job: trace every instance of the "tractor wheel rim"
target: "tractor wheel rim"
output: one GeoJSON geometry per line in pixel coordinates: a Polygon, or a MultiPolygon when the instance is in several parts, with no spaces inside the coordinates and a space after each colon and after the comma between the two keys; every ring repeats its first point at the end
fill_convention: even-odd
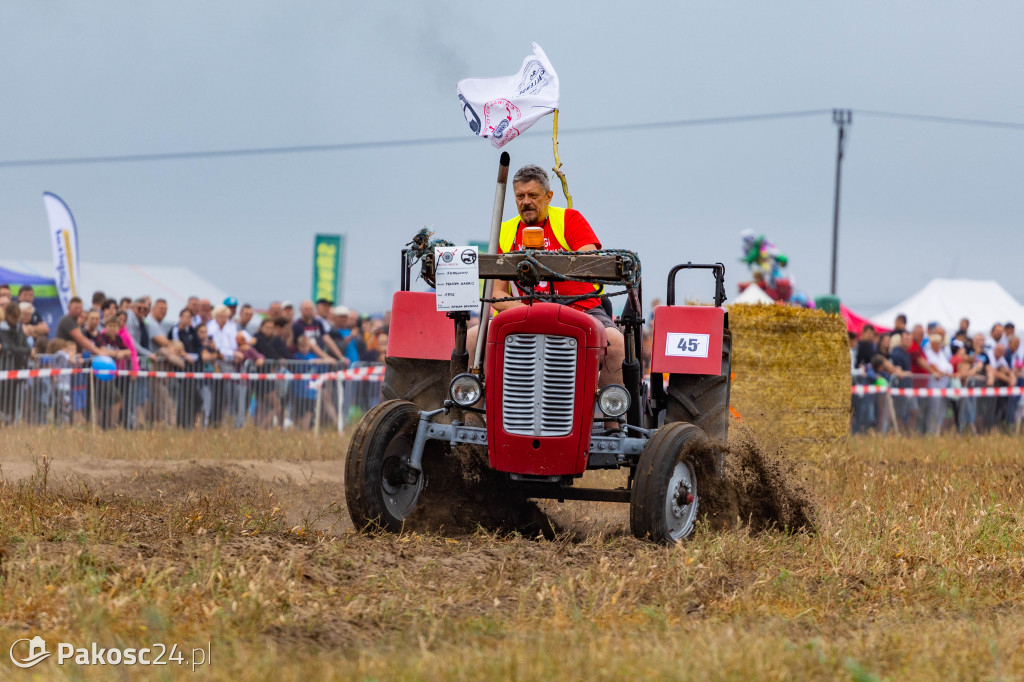
{"type": "Polygon", "coordinates": [[[392,515],[399,519],[405,519],[414,509],[420,493],[423,487],[424,478],[422,473],[414,484],[405,483],[401,478],[401,473],[411,453],[411,445],[403,439],[397,439],[388,445],[381,469],[381,490],[384,502],[392,515]]]}
{"type": "Polygon", "coordinates": [[[665,505],[665,521],[669,536],[674,540],[679,540],[689,535],[695,522],[697,511],[697,492],[693,470],[687,462],[678,462],[673,470],[667,486],[665,505]],[[693,495],[692,502],[687,502],[687,495],[693,495]]]}

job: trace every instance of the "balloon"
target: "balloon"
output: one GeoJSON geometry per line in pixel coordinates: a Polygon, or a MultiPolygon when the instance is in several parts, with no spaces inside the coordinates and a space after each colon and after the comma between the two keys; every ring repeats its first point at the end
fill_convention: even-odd
{"type": "Polygon", "coordinates": [[[114,359],[108,356],[97,356],[93,358],[91,368],[96,379],[100,381],[108,381],[115,375],[111,372],[117,371],[117,365],[114,359]],[[99,372],[105,372],[109,371],[112,373],[96,373],[99,372]]]}

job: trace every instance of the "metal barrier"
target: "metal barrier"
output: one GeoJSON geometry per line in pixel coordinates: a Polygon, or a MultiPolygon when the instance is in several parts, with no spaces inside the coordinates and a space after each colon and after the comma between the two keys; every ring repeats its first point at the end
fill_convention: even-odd
{"type": "Polygon", "coordinates": [[[971,377],[962,385],[959,380],[946,377],[936,378],[921,373],[906,377],[892,380],[886,385],[873,385],[863,376],[853,376],[852,396],[851,431],[856,434],[871,431],[882,433],[894,432],[906,435],[951,433],[955,432],[981,434],[1000,429],[1020,435],[1024,421],[1024,380],[1019,378],[1016,386],[997,385],[989,387],[983,377],[971,377]]]}
{"type": "Polygon", "coordinates": [[[5,366],[12,363],[0,363],[0,420],[7,424],[91,425],[101,428],[216,428],[225,426],[290,429],[337,428],[339,432],[380,401],[380,383],[383,379],[383,365],[376,364],[346,369],[335,363],[300,360],[227,362],[205,363],[163,359],[140,359],[140,370],[93,371],[90,358],[77,357],[73,365],[64,354],[33,357],[24,368],[5,366]]]}

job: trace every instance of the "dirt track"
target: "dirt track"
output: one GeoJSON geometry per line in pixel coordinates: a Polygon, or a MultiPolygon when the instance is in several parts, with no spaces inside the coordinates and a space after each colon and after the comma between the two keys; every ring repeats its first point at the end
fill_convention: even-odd
{"type": "MultiPolygon", "coordinates": [[[[354,530],[344,506],[344,460],[329,461],[192,459],[188,460],[132,460],[83,456],[64,458],[58,456],[48,459],[47,485],[58,490],[86,489],[99,498],[122,496],[143,501],[167,501],[214,494],[227,488],[246,491],[257,488],[272,496],[290,525],[307,524],[313,529],[335,535],[354,530]]],[[[622,535],[629,529],[626,505],[608,503],[542,502],[540,506],[560,531],[582,536],[597,532],[608,535],[622,535]]],[[[0,478],[13,483],[44,475],[40,459],[25,455],[20,457],[7,457],[0,467],[0,478]]],[[[462,537],[473,532],[475,525],[468,519],[453,524],[450,518],[434,529],[450,537],[462,537]]],[[[591,485],[620,485],[619,476],[596,475],[591,485]]]]}
{"type": "MultiPolygon", "coordinates": [[[[256,492],[271,499],[290,526],[298,525],[334,536],[354,530],[345,507],[343,450],[335,447],[336,457],[321,460],[204,458],[188,459],[105,458],[85,453],[61,455],[61,449],[51,449],[48,459],[31,453],[6,452],[0,468],[0,477],[11,483],[45,475],[47,484],[58,490],[86,490],[100,500],[118,496],[143,502],[179,503],[183,500],[221,495],[227,490],[237,496],[256,492]]],[[[486,471],[468,471],[462,467],[460,480],[429,479],[421,507],[410,521],[410,530],[437,532],[450,538],[471,535],[481,523],[487,530],[520,531],[530,536],[540,533],[580,539],[589,536],[620,536],[628,533],[628,505],[612,503],[539,501],[526,506],[495,499],[486,471]],[[465,486],[477,486],[471,500],[461,497],[465,486]]],[[[734,525],[738,517],[755,531],[771,526],[805,527],[813,522],[810,502],[783,459],[756,443],[750,434],[738,429],[723,479],[714,478],[715,465],[694,453],[701,493],[700,511],[717,529],[734,525]]],[[[611,488],[625,485],[625,473],[621,471],[587,472],[581,486],[611,488]]],[[[238,449],[249,454],[253,449],[238,449]]]]}

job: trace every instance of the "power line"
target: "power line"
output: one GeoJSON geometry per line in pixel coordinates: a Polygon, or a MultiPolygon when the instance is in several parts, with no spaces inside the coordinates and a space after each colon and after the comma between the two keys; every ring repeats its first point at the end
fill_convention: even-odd
{"type": "Polygon", "coordinates": [[[15,167],[46,166],[133,162],[161,161],[285,154],[298,154],[316,152],[345,151],[394,147],[418,146],[464,142],[474,138],[464,136],[454,137],[426,138],[367,142],[238,149],[123,155],[35,159],[0,161],[0,168],[15,167]]]}
{"type": "Polygon", "coordinates": [[[624,124],[578,128],[564,130],[563,135],[648,130],[688,126],[730,124],[751,122],[768,120],[817,116],[831,113],[831,109],[808,110],[724,117],[678,120],[674,121],[632,124],[624,124]]]}
{"type": "MultiPolygon", "coordinates": [[[[475,140],[475,136],[463,135],[455,137],[420,138],[329,144],[158,153],[29,159],[0,160],[0,168],[14,168],[111,163],[166,161],[327,152],[337,152],[463,143],[475,140]]],[[[814,109],[785,112],[679,120],[645,123],[607,125],[565,129],[561,131],[563,136],[616,132],[641,131],[693,126],[734,124],[773,120],[831,115],[833,109],[814,109]]],[[[1024,123],[949,117],[869,110],[854,109],[859,115],[914,121],[1024,130],[1024,123]]]]}
{"type": "Polygon", "coordinates": [[[853,109],[859,115],[893,119],[962,125],[1024,130],[1024,123],[997,121],[981,119],[962,118],[892,112],[869,110],[853,109]]]}

